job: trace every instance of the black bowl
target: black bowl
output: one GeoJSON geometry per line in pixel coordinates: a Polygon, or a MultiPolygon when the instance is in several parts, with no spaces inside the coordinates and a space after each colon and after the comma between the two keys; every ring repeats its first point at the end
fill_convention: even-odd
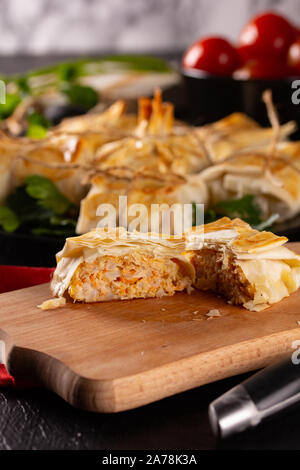
{"type": "MultiPolygon", "coordinates": [[[[271,89],[273,93],[273,99],[279,114],[281,123],[293,120],[300,124],[300,105],[292,103],[292,95],[297,90],[291,87],[296,78],[276,79],[260,79],[238,80],[226,77],[204,76],[196,71],[191,71],[183,70],[182,73],[184,79],[186,91],[189,120],[198,125],[212,122],[222,118],[236,111],[244,113],[251,117],[264,126],[269,125],[268,119],[265,106],[262,100],[262,94],[264,90],[271,89]]],[[[293,134],[293,138],[300,138],[300,132],[293,134]]]]}
{"type": "Polygon", "coordinates": [[[56,253],[61,250],[65,242],[65,238],[38,237],[30,234],[14,233],[8,233],[1,230],[0,233],[0,242],[1,246],[0,257],[0,265],[13,265],[39,267],[53,267],[56,265],[55,256],[56,253]]]}

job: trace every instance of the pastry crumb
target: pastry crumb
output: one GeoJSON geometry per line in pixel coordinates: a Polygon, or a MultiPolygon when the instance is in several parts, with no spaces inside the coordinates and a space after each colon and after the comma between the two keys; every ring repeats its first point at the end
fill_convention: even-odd
{"type": "Polygon", "coordinates": [[[196,310],[192,312],[194,315],[195,313],[195,315],[199,313],[199,310],[196,310]]]}
{"type": "Polygon", "coordinates": [[[161,311],[166,311],[166,308],[161,308],[161,311]]]}
{"type": "Polygon", "coordinates": [[[188,286],[186,289],[187,294],[190,295],[194,290],[195,289],[191,286],[188,286]]]}
{"type": "Polygon", "coordinates": [[[41,304],[37,306],[39,308],[43,310],[55,309],[58,308],[63,307],[66,303],[66,298],[64,297],[60,297],[58,298],[48,299],[41,304]]]}
{"type": "Polygon", "coordinates": [[[300,326],[300,321],[295,322],[300,326]]]}
{"type": "Polygon", "coordinates": [[[208,318],[216,317],[220,317],[221,315],[220,311],[217,309],[213,309],[209,310],[206,314],[206,316],[210,317],[208,318]]]}

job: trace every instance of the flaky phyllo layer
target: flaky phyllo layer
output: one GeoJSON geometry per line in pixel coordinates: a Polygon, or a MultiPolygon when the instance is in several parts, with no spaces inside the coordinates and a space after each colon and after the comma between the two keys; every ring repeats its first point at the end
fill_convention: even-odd
{"type": "Polygon", "coordinates": [[[216,222],[191,229],[180,238],[128,232],[124,229],[96,229],[82,236],[67,239],[64,249],[57,256],[58,262],[51,285],[53,293],[58,297],[68,296],[75,301],[94,302],[107,300],[158,297],[166,295],[172,295],[177,291],[190,291],[192,286],[203,291],[209,290],[222,296],[232,304],[242,305],[250,310],[258,311],[268,307],[294,292],[300,285],[300,257],[282,245],[288,240],[284,237],[279,237],[270,232],[258,232],[239,219],[231,220],[226,217],[216,222]]]}

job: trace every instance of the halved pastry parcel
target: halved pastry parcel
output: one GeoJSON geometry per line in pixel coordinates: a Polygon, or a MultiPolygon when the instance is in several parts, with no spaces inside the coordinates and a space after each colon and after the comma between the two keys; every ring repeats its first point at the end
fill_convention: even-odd
{"type": "Polygon", "coordinates": [[[283,246],[287,242],[287,238],[277,236],[270,232],[260,232],[251,228],[248,224],[239,219],[231,220],[225,217],[215,222],[203,226],[195,227],[186,233],[187,247],[186,255],[195,268],[195,280],[194,287],[200,290],[210,290],[222,296],[231,303],[237,305],[242,305],[246,308],[253,311],[260,311],[278,302],[298,289],[300,282],[300,256],[283,246]]]}
{"type": "Polygon", "coordinates": [[[57,265],[51,284],[51,288],[54,295],[60,297],[67,295],[75,301],[92,302],[112,300],[168,296],[172,295],[177,291],[182,291],[190,288],[194,277],[194,269],[190,262],[181,254],[184,249],[184,239],[169,237],[160,237],[154,234],[141,234],[137,232],[130,233],[121,227],[116,229],[96,229],[79,237],[68,238],[62,251],[57,254],[57,265]]]}
{"type": "Polygon", "coordinates": [[[183,232],[183,222],[179,217],[188,216],[187,212],[184,213],[184,204],[199,203],[203,204],[207,202],[207,193],[206,186],[199,175],[188,175],[184,177],[172,174],[156,174],[152,171],[141,171],[135,172],[127,168],[113,168],[106,171],[100,172],[91,178],[91,188],[87,195],[81,202],[80,213],[76,229],[77,234],[84,233],[98,226],[108,226],[105,211],[107,204],[114,206],[115,218],[109,225],[130,226],[130,230],[134,229],[144,232],[151,230],[161,232],[163,223],[167,224],[167,216],[171,224],[164,229],[168,233],[183,232]],[[125,198],[126,206],[122,205],[125,198]],[[137,224],[133,226],[135,220],[137,224]]]}
{"type": "MultiPolygon", "coordinates": [[[[236,153],[242,151],[249,151],[249,149],[255,149],[265,145],[269,145],[273,139],[274,131],[272,127],[266,128],[262,127],[253,120],[244,114],[236,112],[216,122],[199,128],[197,132],[204,143],[211,161],[215,162],[219,162],[236,153]]],[[[296,130],[296,123],[292,121],[280,126],[278,137],[279,141],[283,141],[296,130]]]]}

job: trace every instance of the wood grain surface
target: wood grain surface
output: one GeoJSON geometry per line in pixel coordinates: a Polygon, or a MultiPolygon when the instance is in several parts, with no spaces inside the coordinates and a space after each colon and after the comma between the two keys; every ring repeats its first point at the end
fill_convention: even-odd
{"type": "MultiPolygon", "coordinates": [[[[74,406],[100,412],[115,412],[140,406],[197,386],[264,366],[292,349],[292,342],[300,339],[300,290],[267,310],[260,312],[250,312],[242,308],[232,306],[210,293],[195,292],[190,295],[183,293],[165,298],[89,304],[68,304],[62,309],[43,311],[36,306],[49,297],[49,285],[42,285],[0,295],[0,338],[6,343],[6,361],[8,369],[20,381],[25,380],[48,387],[74,406]],[[211,318],[206,315],[210,309],[219,309],[221,316],[211,318]]],[[[294,244],[290,246],[300,253],[300,244],[294,244]]]]}

